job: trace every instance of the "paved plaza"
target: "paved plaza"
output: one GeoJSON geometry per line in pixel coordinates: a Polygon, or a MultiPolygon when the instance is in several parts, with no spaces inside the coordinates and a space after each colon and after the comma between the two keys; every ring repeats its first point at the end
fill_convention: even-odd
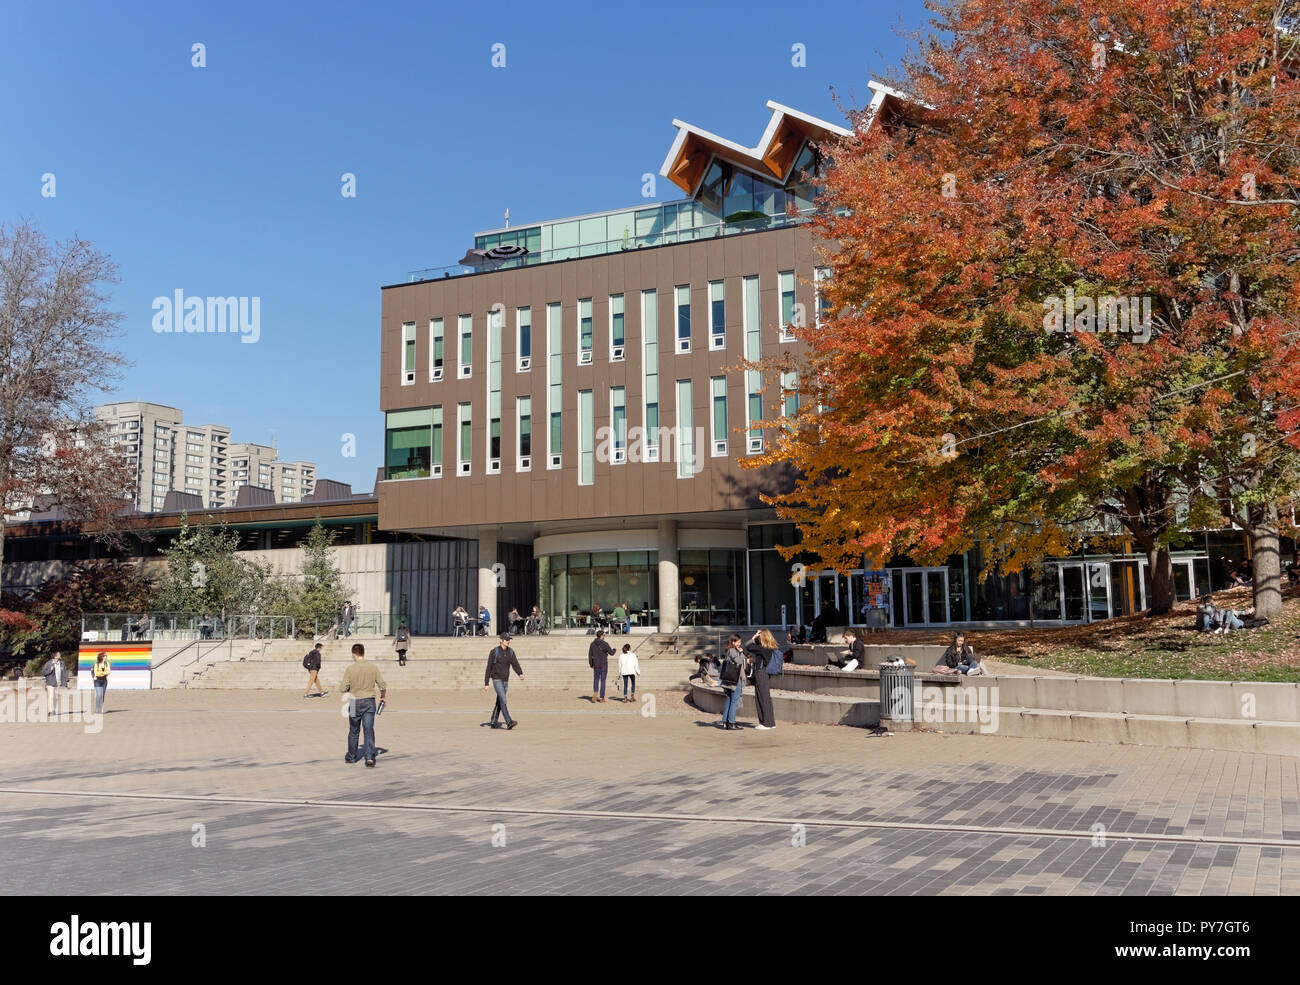
{"type": "Polygon", "coordinates": [[[678,691],[657,694],[652,717],[630,704],[593,705],[577,692],[532,690],[521,681],[511,688],[511,708],[522,724],[513,732],[484,729],[492,698],[480,691],[390,692],[391,706],[378,721],[379,767],[344,764],[346,723],[335,695],[307,700],[292,692],[111,692],[102,732],[89,735],[80,724],[0,724],[0,834],[7,847],[0,892],[11,894],[596,893],[621,894],[1300,894],[1300,759],[1245,754],[919,732],[877,738],[847,727],[783,724],[774,732],[721,732],[678,691]]]}

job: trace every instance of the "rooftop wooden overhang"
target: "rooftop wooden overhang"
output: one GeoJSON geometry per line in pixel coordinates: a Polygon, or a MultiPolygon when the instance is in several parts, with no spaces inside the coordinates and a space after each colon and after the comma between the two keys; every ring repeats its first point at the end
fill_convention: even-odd
{"type": "MultiPolygon", "coordinates": [[[[789,183],[797,155],[806,142],[820,143],[826,139],[848,137],[852,131],[836,124],[806,114],[769,100],[766,105],[772,114],[763,135],[754,147],[746,147],[680,120],[672,121],[678,132],[660,172],[692,198],[696,194],[714,155],[782,185],[789,183]]],[[[865,127],[878,119],[887,120],[895,114],[902,94],[872,80],[868,84],[873,93],[872,101],[863,117],[865,127]]]]}

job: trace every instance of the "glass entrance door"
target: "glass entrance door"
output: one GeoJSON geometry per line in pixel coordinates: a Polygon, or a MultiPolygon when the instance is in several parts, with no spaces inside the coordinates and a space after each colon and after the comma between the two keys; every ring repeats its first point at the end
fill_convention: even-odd
{"type": "Polygon", "coordinates": [[[903,598],[901,606],[906,626],[944,625],[949,622],[948,599],[948,572],[946,568],[912,568],[902,570],[901,579],[895,578],[895,585],[901,580],[903,598]]]}
{"type": "Polygon", "coordinates": [[[1109,566],[1104,562],[1072,562],[1058,565],[1062,620],[1067,623],[1077,623],[1095,621],[1110,618],[1110,599],[1109,566]]]}
{"type": "Polygon", "coordinates": [[[1060,564],[1062,616],[1064,622],[1083,622],[1085,618],[1086,594],[1085,581],[1082,564],[1060,564]]]}

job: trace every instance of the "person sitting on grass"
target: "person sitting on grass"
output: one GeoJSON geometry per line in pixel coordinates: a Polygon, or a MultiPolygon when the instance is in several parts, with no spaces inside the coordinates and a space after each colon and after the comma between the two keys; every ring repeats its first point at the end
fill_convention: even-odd
{"type": "Polygon", "coordinates": [[[969,672],[959,669],[964,665],[969,666],[979,663],[973,650],[966,642],[965,634],[957,631],[952,642],[940,657],[932,672],[936,674],[955,675],[969,672]]]}
{"type": "Polygon", "coordinates": [[[1269,620],[1265,618],[1257,618],[1255,615],[1256,609],[1252,606],[1242,610],[1224,609],[1217,609],[1219,626],[1212,631],[1217,635],[1226,635],[1236,630],[1258,628],[1269,624],[1269,620]]]}
{"type": "Polygon", "coordinates": [[[1220,624],[1219,609],[1212,602],[1210,594],[1203,594],[1198,601],[1196,608],[1196,616],[1195,629],[1199,632],[1217,631],[1220,624]]]}

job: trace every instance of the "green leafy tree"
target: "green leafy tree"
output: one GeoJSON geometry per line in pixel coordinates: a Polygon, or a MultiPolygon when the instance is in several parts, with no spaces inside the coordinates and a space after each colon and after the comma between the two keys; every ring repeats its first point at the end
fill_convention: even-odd
{"type": "Polygon", "coordinates": [[[319,622],[324,625],[329,624],[349,594],[343,576],[336,565],[332,549],[335,533],[324,529],[318,516],[303,548],[305,554],[302,577],[298,585],[296,613],[300,627],[308,628],[319,622]]]}
{"type": "Polygon", "coordinates": [[[183,515],[181,531],[171,545],[163,552],[167,560],[167,569],[151,606],[158,611],[220,614],[224,619],[231,615],[255,611],[269,572],[251,565],[237,555],[238,535],[224,526],[192,526],[183,515]]]}

